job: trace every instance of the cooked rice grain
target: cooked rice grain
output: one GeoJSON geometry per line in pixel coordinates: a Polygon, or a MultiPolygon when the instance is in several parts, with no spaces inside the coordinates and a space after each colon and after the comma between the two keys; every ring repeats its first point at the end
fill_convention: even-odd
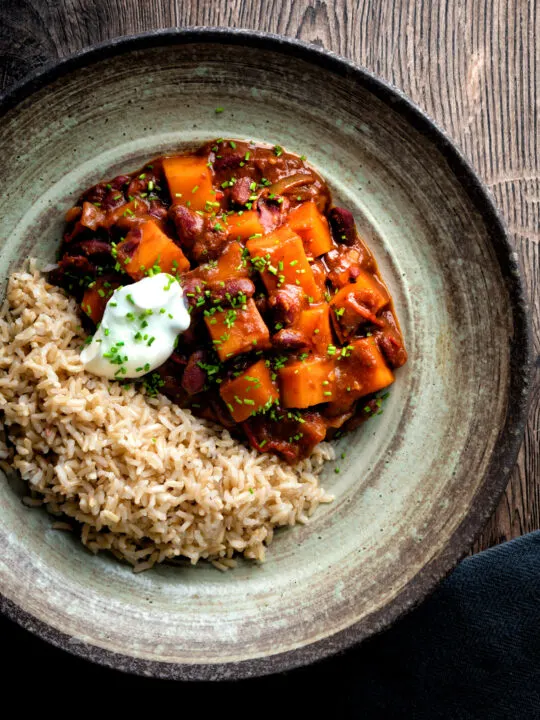
{"type": "Polygon", "coordinates": [[[78,351],[84,339],[75,302],[34,271],[12,274],[0,316],[0,410],[12,448],[11,463],[28,482],[34,499],[43,499],[50,511],[80,521],[82,542],[93,552],[107,549],[142,570],[166,559],[185,556],[194,564],[201,558],[209,559],[222,570],[233,566],[236,552],[262,562],[276,526],[304,524],[319,504],[333,500],[317,483],[324,462],[334,456],[330,444],[320,444],[309,458],[291,468],[274,456],[257,453],[234,440],[226,430],[191,415],[162,396],[150,398],[141,390],[84,373],[78,351]]]}

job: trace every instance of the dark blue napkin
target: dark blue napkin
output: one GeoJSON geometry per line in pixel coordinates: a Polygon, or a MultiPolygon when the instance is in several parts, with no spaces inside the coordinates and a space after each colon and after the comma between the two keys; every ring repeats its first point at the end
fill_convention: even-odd
{"type": "Polygon", "coordinates": [[[90,696],[117,698],[153,698],[152,707],[162,713],[174,703],[180,715],[199,704],[204,718],[219,712],[219,717],[253,718],[270,711],[275,718],[311,717],[377,719],[410,718],[414,720],[540,720],[540,532],[535,532],[464,560],[428,600],[388,630],[355,649],[312,666],[281,675],[239,682],[187,684],[131,677],[76,659],[50,646],[5,620],[2,626],[3,647],[9,649],[12,661],[3,675],[4,687],[8,688],[25,674],[28,680],[39,667],[39,685],[47,697],[49,688],[87,688],[90,696]]]}

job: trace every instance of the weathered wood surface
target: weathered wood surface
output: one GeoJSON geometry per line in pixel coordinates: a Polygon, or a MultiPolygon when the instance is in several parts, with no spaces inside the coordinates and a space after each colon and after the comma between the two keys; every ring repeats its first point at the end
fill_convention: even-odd
{"type": "Polygon", "coordinates": [[[243,27],[284,34],[327,47],[360,63],[400,88],[438,121],[455,140],[490,189],[504,217],[520,260],[531,300],[536,361],[532,404],[523,446],[507,492],[474,549],[480,549],[540,527],[540,158],[539,91],[540,77],[540,4],[534,0],[275,0],[45,0],[1,0],[2,20],[0,29],[1,89],[5,89],[41,64],[112,37],[165,27],[197,25],[243,27]]]}

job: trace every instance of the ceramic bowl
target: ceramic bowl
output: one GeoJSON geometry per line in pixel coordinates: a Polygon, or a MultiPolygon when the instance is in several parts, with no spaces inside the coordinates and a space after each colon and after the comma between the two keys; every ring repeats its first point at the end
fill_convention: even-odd
{"type": "Polygon", "coordinates": [[[515,461],[526,416],[529,349],[527,318],[517,263],[488,194],[449,139],[399,92],[335,55],[290,40],[243,31],[198,29],[157,33],[113,41],[56,64],[20,85],[4,101],[0,265],[3,278],[29,255],[51,262],[61,236],[64,212],[83,189],[101,179],[139,167],[146,158],[221,136],[266,141],[303,154],[329,180],[336,202],[352,209],[395,299],[410,358],[398,375],[382,414],[336,444],[340,473],[330,464],[321,480],[337,499],[317,512],[309,525],[279,531],[263,565],[241,562],[236,570],[223,574],[208,565],[164,565],[138,575],[109,555],[91,556],[73,536],[52,530],[50,516],[21,505],[22,488],[14,478],[0,483],[2,515],[0,580],[5,611],[24,626],[73,653],[122,670],[169,678],[202,679],[236,678],[289,669],[346,648],[386,626],[407,609],[419,602],[465,553],[495,506],[515,461]]]}

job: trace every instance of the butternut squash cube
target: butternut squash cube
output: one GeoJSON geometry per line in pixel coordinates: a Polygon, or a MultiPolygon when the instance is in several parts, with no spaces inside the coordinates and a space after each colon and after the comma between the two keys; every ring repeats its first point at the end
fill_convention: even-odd
{"type": "Polygon", "coordinates": [[[270,370],[266,366],[264,360],[260,360],[239,376],[223,383],[220,388],[220,394],[236,422],[242,422],[265,406],[267,407],[279,400],[279,393],[271,378],[270,370]]]}
{"type": "Polygon", "coordinates": [[[333,243],[329,228],[327,219],[320,213],[314,201],[309,201],[303,203],[292,211],[287,220],[287,225],[302,238],[306,254],[314,258],[326,253],[333,248],[333,243]]]}
{"type": "Polygon", "coordinates": [[[314,350],[321,354],[326,354],[327,347],[332,343],[332,337],[330,323],[330,309],[328,304],[324,303],[320,303],[312,306],[300,313],[296,322],[294,323],[293,328],[301,332],[311,345],[314,350]]]}
{"type": "Polygon", "coordinates": [[[378,391],[388,386],[394,382],[394,374],[388,366],[378,346],[373,337],[357,339],[351,343],[352,348],[350,356],[340,362],[344,367],[345,374],[349,376],[350,382],[353,386],[353,393],[358,397],[368,395],[378,391]]]}
{"type": "Polygon", "coordinates": [[[270,348],[269,331],[252,299],[248,299],[245,310],[239,307],[216,312],[210,315],[205,315],[205,322],[220,360],[225,361],[236,355],[254,350],[262,350],[270,348]]]}
{"type": "Polygon", "coordinates": [[[231,242],[225,249],[218,259],[217,263],[212,264],[200,265],[197,269],[193,271],[193,275],[205,280],[218,281],[222,281],[233,278],[247,277],[249,274],[249,258],[243,258],[243,247],[237,242],[231,242]]]}
{"type": "Polygon", "coordinates": [[[226,227],[228,235],[232,238],[245,240],[254,235],[264,234],[264,229],[259,219],[259,215],[255,210],[232,214],[227,216],[227,223],[226,227]]]}
{"type": "Polygon", "coordinates": [[[121,284],[116,280],[103,276],[97,278],[85,291],[81,303],[81,308],[90,318],[96,325],[101,322],[107,303],[110,299],[114,291],[121,284]]]}
{"type": "Polygon", "coordinates": [[[138,227],[130,231],[123,242],[117,246],[118,258],[123,270],[136,280],[143,278],[148,270],[158,265],[162,272],[166,272],[174,275],[189,269],[189,262],[179,247],[158,226],[154,221],[148,220],[138,227]]]}
{"type": "Polygon", "coordinates": [[[334,400],[335,386],[335,364],[333,360],[319,357],[312,357],[302,361],[295,361],[290,363],[278,370],[281,400],[283,407],[288,408],[305,408],[334,400]]]}
{"type": "Polygon", "coordinates": [[[256,268],[260,271],[262,279],[269,293],[273,292],[284,284],[298,285],[302,288],[306,295],[315,301],[322,300],[321,292],[315,280],[300,237],[285,225],[260,238],[253,238],[247,241],[246,245],[256,268]]]}
{"type": "Polygon", "coordinates": [[[215,202],[215,196],[212,183],[212,171],[207,164],[207,158],[193,155],[177,156],[163,159],[163,167],[173,204],[185,204],[193,210],[204,210],[207,202],[215,202]]]}

